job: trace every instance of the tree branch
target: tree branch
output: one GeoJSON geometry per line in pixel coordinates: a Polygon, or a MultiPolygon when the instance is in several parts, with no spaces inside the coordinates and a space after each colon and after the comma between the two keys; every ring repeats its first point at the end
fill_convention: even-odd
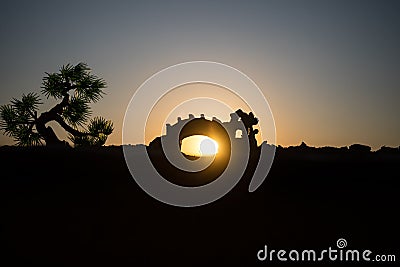
{"type": "Polygon", "coordinates": [[[86,136],[91,134],[83,132],[82,132],[76,129],[75,129],[67,124],[62,118],[62,117],[57,114],[56,116],[55,114],[54,120],[65,130],[71,134],[75,136],[86,136]]]}
{"type": "Polygon", "coordinates": [[[35,119],[34,113],[30,110],[27,111],[28,113],[32,118],[33,119],[35,119]]]}
{"type": "Polygon", "coordinates": [[[29,125],[29,131],[32,132],[33,132],[33,128],[35,124],[33,123],[29,125]]]}
{"type": "Polygon", "coordinates": [[[50,110],[49,109],[49,113],[54,113],[59,114],[61,113],[63,108],[67,106],[69,102],[69,97],[68,93],[65,93],[64,96],[63,100],[58,104],[55,106],[50,110]]]}

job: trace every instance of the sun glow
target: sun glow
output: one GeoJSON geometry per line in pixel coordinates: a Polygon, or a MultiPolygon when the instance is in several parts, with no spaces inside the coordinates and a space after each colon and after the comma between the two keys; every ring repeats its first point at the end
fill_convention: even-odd
{"type": "Polygon", "coordinates": [[[196,156],[200,157],[203,156],[212,156],[217,154],[218,152],[218,143],[214,140],[206,136],[202,135],[194,135],[183,139],[182,142],[181,148],[181,152],[187,155],[196,156]]]}

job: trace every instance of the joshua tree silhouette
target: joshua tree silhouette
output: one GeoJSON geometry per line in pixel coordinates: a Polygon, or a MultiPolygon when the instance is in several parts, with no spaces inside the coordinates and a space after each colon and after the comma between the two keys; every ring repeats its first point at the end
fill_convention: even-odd
{"type": "Polygon", "coordinates": [[[4,134],[13,138],[18,146],[29,146],[45,144],[51,146],[68,145],[68,143],[59,139],[52,128],[45,125],[52,121],[57,122],[68,134],[69,139],[73,142],[75,146],[92,145],[103,145],[113,130],[113,123],[101,117],[95,117],[89,120],[91,114],[91,110],[89,104],[96,102],[101,99],[104,93],[103,90],[106,86],[106,82],[102,79],[90,73],[90,68],[84,63],[80,63],[74,66],[69,64],[62,66],[58,73],[47,73],[43,79],[41,92],[45,95],[47,99],[51,97],[61,101],[49,110],[38,115],[37,111],[41,101],[39,97],[36,93],[30,93],[23,95],[21,100],[13,98],[10,104],[0,106],[0,129],[4,134]]]}
{"type": "Polygon", "coordinates": [[[247,133],[249,137],[250,146],[252,147],[256,147],[257,145],[255,137],[255,135],[259,133],[258,129],[253,129],[253,126],[257,125],[259,120],[255,117],[253,113],[251,112],[248,114],[244,112],[240,109],[239,108],[236,112],[241,119],[245,127],[246,127],[247,133]]]}

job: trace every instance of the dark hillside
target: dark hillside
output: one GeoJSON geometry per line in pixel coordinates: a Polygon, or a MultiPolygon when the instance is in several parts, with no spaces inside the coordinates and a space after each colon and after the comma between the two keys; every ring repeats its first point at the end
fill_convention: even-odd
{"type": "Polygon", "coordinates": [[[179,208],[166,205],[152,198],[139,188],[130,175],[125,163],[121,147],[105,147],[90,149],[64,149],[0,147],[1,174],[0,185],[1,210],[0,229],[0,266],[141,266],[157,264],[163,266],[213,266],[225,264],[246,266],[269,264],[257,261],[256,252],[265,245],[277,249],[324,249],[330,246],[336,247],[336,239],[345,238],[350,248],[359,249],[369,249],[377,253],[398,253],[400,245],[398,206],[400,202],[399,185],[400,154],[397,149],[372,152],[362,150],[332,149],[279,148],[269,176],[255,193],[247,193],[248,179],[243,179],[237,187],[221,199],[211,204],[195,208],[179,208]]]}

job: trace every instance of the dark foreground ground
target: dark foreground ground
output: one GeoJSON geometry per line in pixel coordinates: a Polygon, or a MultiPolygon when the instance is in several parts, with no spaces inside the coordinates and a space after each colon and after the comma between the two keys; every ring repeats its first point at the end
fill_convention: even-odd
{"type": "MultiPolygon", "coordinates": [[[[270,174],[260,188],[255,193],[247,193],[248,181],[244,180],[232,191],[217,202],[197,208],[180,208],[166,205],[156,201],[139,188],[129,174],[120,147],[109,147],[87,150],[71,149],[51,150],[45,148],[25,149],[3,146],[0,150],[1,173],[0,184],[0,266],[143,266],[148,265],[171,266],[251,266],[284,266],[279,262],[258,262],[256,255],[261,248],[291,250],[336,248],[337,239],[346,238],[348,249],[371,250],[375,254],[395,254],[397,263],[380,263],[376,266],[398,266],[400,259],[399,178],[400,154],[391,152],[383,153],[361,152],[278,150],[270,174]]],[[[317,266],[329,266],[333,262],[326,261],[310,265],[317,266]]],[[[303,266],[309,264],[303,263],[284,263],[290,266],[303,266]]],[[[358,265],[350,262],[349,266],[358,265]]],[[[336,260],[335,265],[342,264],[336,260]]]]}

